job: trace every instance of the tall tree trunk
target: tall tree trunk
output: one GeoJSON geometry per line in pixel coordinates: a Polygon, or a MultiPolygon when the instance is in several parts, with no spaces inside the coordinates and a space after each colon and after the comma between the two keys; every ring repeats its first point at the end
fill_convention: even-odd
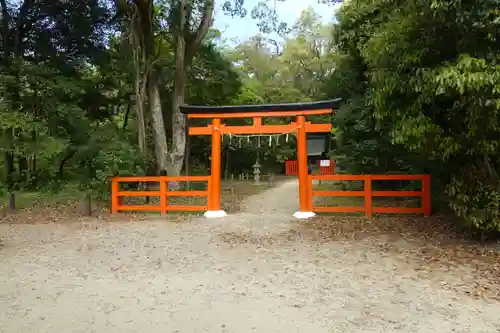
{"type": "Polygon", "coordinates": [[[30,164],[29,171],[30,177],[32,177],[36,174],[37,170],[37,156],[35,155],[33,155],[30,160],[30,164]]]}
{"type": "MultiPolygon", "coordinates": [[[[10,35],[10,30],[9,26],[11,18],[8,10],[6,0],[0,0],[1,9],[2,17],[2,36],[3,56],[2,62],[5,69],[7,70],[10,68],[11,60],[11,50],[9,37],[10,35]]],[[[5,181],[9,188],[11,188],[13,184],[13,179],[14,165],[13,154],[9,151],[4,152],[4,160],[5,181]]],[[[4,142],[11,142],[12,140],[10,129],[5,129],[2,134],[4,142]]]]}
{"type": "Polygon", "coordinates": [[[139,101],[136,106],[138,119],[137,120],[138,140],[139,148],[142,154],[145,156],[147,155],[147,151],[146,130],[146,126],[144,110],[144,103],[143,101],[139,101]]]}
{"type": "Polygon", "coordinates": [[[28,161],[25,155],[19,155],[18,158],[19,181],[24,181],[28,180],[28,161]]]}
{"type": "Polygon", "coordinates": [[[185,26],[189,23],[189,15],[191,11],[189,4],[189,0],[180,0],[179,7],[179,23],[176,36],[175,47],[175,67],[171,109],[172,115],[172,137],[171,148],[168,157],[168,167],[167,171],[169,176],[179,176],[181,172],[185,152],[186,138],[185,134],[186,126],[186,118],[180,111],[180,107],[184,102],[186,82],[186,36],[189,26],[185,26]]]}
{"type": "Polygon", "coordinates": [[[154,71],[151,71],[148,76],[148,86],[147,84],[149,107],[150,109],[153,128],[154,141],[155,153],[158,171],[166,170],[169,173],[169,165],[167,160],[168,148],[164,124],[161,101],[158,84],[154,71]]]}
{"type": "Polygon", "coordinates": [[[138,74],[136,81],[136,94],[135,98],[136,102],[137,122],[138,142],[139,148],[142,154],[146,157],[148,148],[146,134],[147,134],[146,123],[145,111],[144,107],[145,101],[145,91],[144,87],[147,83],[147,79],[145,76],[141,81],[140,76],[140,70],[137,68],[138,74]]]}
{"type": "Polygon", "coordinates": [[[180,107],[184,102],[186,81],[184,64],[185,48],[185,43],[182,37],[182,42],[178,41],[176,62],[175,77],[172,100],[172,143],[168,158],[168,167],[167,171],[169,176],[176,176],[180,175],[183,163],[185,153],[186,141],[186,116],[180,112],[180,107]]]}
{"type": "Polygon", "coordinates": [[[158,171],[164,170],[168,170],[167,156],[168,152],[168,147],[164,122],[161,100],[155,68],[156,57],[153,30],[153,0],[133,0],[140,15],[140,23],[143,46],[145,69],[145,75],[147,75],[147,90],[148,104],[151,117],[154,142],[154,148],[157,166],[158,171]]]}
{"type": "Polygon", "coordinates": [[[172,137],[170,151],[167,142],[162,107],[157,78],[154,67],[156,57],[154,44],[153,27],[153,0],[133,0],[140,15],[140,21],[142,44],[148,80],[147,88],[148,104],[151,115],[155,146],[154,147],[158,169],[167,171],[168,175],[173,176],[180,175],[184,158],[186,143],[185,133],[186,129],[186,118],[180,111],[180,107],[184,102],[186,84],[187,68],[196,53],[212,22],[213,12],[213,0],[206,0],[200,22],[194,34],[190,30],[190,21],[193,7],[190,0],[180,0],[176,3],[178,11],[176,16],[180,19],[174,28],[175,34],[175,70],[171,109],[172,115],[172,137]],[[188,38],[189,44],[185,44],[188,38]]]}
{"type": "Polygon", "coordinates": [[[126,130],[128,125],[130,113],[131,108],[131,104],[130,101],[129,101],[126,106],[124,117],[124,119],[122,129],[124,131],[126,130]]]}
{"type": "MultiPolygon", "coordinates": [[[[26,18],[31,8],[34,4],[34,0],[24,0],[19,10],[19,14],[17,18],[16,22],[13,52],[14,61],[11,65],[15,79],[12,89],[11,100],[12,110],[17,111],[24,112],[25,110],[21,96],[22,81],[21,70],[25,52],[23,40],[26,33],[31,28],[31,23],[26,18]]],[[[23,154],[18,156],[18,163],[20,174],[20,180],[26,180],[27,162],[26,158],[23,154]]],[[[17,130],[12,130],[12,136],[17,135],[17,130]]],[[[10,146],[14,149],[14,143],[10,146]]],[[[14,156],[12,156],[12,161],[14,161],[14,156]]]]}
{"type": "Polygon", "coordinates": [[[141,47],[143,39],[140,21],[138,21],[138,14],[137,7],[133,6],[132,9],[130,28],[130,37],[133,50],[133,54],[135,70],[134,76],[135,84],[135,104],[137,115],[137,124],[138,142],[139,148],[143,156],[147,156],[148,149],[147,140],[147,131],[145,109],[146,93],[147,75],[145,66],[146,62],[145,50],[141,47]]]}
{"type": "Polygon", "coordinates": [[[6,183],[9,189],[13,189],[14,182],[13,175],[15,170],[14,167],[14,155],[10,152],[6,152],[4,153],[5,165],[5,177],[6,183]]]}
{"type": "Polygon", "coordinates": [[[11,18],[8,10],[6,0],[0,0],[1,11],[2,15],[2,42],[4,57],[3,61],[5,66],[8,66],[10,63],[10,56],[11,50],[9,38],[10,34],[10,30],[9,26],[11,18]]]}
{"type": "Polygon", "coordinates": [[[213,12],[213,0],[205,0],[205,4],[202,16],[193,38],[189,38],[189,44],[186,43],[186,39],[190,33],[190,23],[192,11],[192,6],[189,0],[180,0],[179,7],[179,22],[176,31],[175,56],[175,68],[174,83],[172,95],[172,144],[168,158],[169,165],[168,170],[169,175],[179,176],[182,168],[186,145],[186,133],[187,117],[180,112],[180,106],[184,104],[186,83],[187,70],[200,46],[212,22],[213,12]]]}

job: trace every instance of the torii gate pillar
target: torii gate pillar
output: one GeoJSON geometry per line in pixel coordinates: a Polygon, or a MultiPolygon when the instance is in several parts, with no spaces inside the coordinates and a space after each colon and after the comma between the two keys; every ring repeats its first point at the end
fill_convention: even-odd
{"type": "Polygon", "coordinates": [[[303,115],[298,115],[296,119],[296,123],[298,127],[297,132],[297,151],[298,169],[299,191],[299,210],[293,216],[299,219],[307,219],[315,216],[316,214],[312,211],[312,207],[309,207],[308,193],[308,181],[307,140],[305,116],[303,115]]]}
{"type": "Polygon", "coordinates": [[[219,218],[227,216],[227,213],[221,209],[220,199],[221,195],[221,188],[220,184],[221,178],[221,134],[220,129],[221,122],[219,118],[215,118],[212,120],[211,133],[212,137],[211,156],[211,172],[208,202],[208,210],[204,214],[205,217],[210,218],[219,218]]]}

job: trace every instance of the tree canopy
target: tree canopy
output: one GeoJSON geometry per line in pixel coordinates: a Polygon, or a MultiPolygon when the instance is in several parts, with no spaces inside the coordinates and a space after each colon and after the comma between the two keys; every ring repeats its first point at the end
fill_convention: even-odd
{"type": "Polygon", "coordinates": [[[329,81],[329,92],[341,92],[346,102],[338,117],[343,154],[347,165],[359,165],[359,170],[432,172],[436,198],[449,203],[451,209],[471,226],[483,230],[500,230],[499,210],[500,180],[498,176],[499,165],[499,106],[500,70],[498,1],[449,1],[359,1],[345,2],[339,14],[336,36],[339,49],[339,64],[329,81]]]}

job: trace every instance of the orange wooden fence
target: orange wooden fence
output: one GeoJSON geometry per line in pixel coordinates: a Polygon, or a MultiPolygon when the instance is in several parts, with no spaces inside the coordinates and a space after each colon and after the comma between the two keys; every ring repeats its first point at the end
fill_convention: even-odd
{"type": "MultiPolygon", "coordinates": [[[[290,175],[297,175],[298,173],[298,164],[297,160],[288,160],[286,161],[285,162],[285,175],[289,176],[290,175]]],[[[317,160],[317,165],[319,174],[334,174],[335,172],[335,162],[332,160],[330,160],[330,165],[328,166],[322,166],[320,165],[321,161],[317,160]]]]}
{"type": "Polygon", "coordinates": [[[210,200],[209,192],[210,188],[210,176],[181,176],[177,177],[161,176],[146,176],[142,177],[139,176],[135,177],[116,177],[112,178],[112,213],[117,213],[121,211],[148,211],[161,212],[163,215],[169,211],[208,211],[208,204],[203,206],[187,205],[168,205],[168,197],[206,197],[210,200]],[[205,181],[208,183],[207,190],[201,191],[197,190],[183,191],[168,191],[168,182],[178,182],[180,181],[187,181],[198,182],[205,181]],[[126,191],[120,190],[120,183],[139,183],[142,182],[154,182],[159,183],[159,190],[147,191],[126,191]],[[146,197],[144,196],[155,197],[160,197],[159,205],[124,205],[120,202],[122,197],[146,197]]]}
{"type": "Polygon", "coordinates": [[[308,190],[308,205],[313,212],[324,212],[328,213],[347,212],[364,212],[366,217],[372,217],[373,213],[421,213],[428,217],[431,214],[430,175],[309,175],[308,190]],[[422,182],[421,191],[372,191],[372,182],[375,180],[418,180],[422,182]],[[313,206],[313,196],[358,197],[364,197],[364,206],[360,207],[327,207],[313,206]],[[317,191],[313,190],[313,180],[330,181],[364,181],[364,191],[317,191]],[[373,207],[372,200],[373,197],[421,197],[421,206],[416,208],[400,207],[373,207]]]}
{"type": "Polygon", "coordinates": [[[285,163],[285,175],[297,175],[298,173],[298,165],[297,160],[287,160],[285,163]]]}
{"type": "Polygon", "coordinates": [[[335,164],[334,160],[330,160],[330,162],[328,166],[321,166],[321,161],[319,160],[318,159],[317,164],[319,174],[334,174],[335,172],[335,164]]]}

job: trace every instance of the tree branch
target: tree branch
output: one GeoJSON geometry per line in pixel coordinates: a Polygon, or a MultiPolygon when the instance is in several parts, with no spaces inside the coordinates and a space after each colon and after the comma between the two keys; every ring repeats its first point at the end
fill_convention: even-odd
{"type": "Polygon", "coordinates": [[[144,50],[147,57],[149,61],[154,55],[154,46],[152,26],[153,24],[153,8],[151,0],[133,0],[140,15],[140,23],[144,46],[144,50]]]}
{"type": "Polygon", "coordinates": [[[281,56],[282,54],[282,52],[280,52],[280,47],[277,41],[273,39],[268,38],[270,39],[266,40],[276,48],[275,55],[277,56],[281,56]]]}
{"type": "MultiPolygon", "coordinates": [[[[189,62],[197,51],[212,24],[213,18],[214,3],[213,0],[206,0],[206,2],[203,11],[202,18],[196,30],[194,38],[186,47],[186,61],[189,62]]],[[[187,31],[184,32],[187,33],[187,31]]]]}

